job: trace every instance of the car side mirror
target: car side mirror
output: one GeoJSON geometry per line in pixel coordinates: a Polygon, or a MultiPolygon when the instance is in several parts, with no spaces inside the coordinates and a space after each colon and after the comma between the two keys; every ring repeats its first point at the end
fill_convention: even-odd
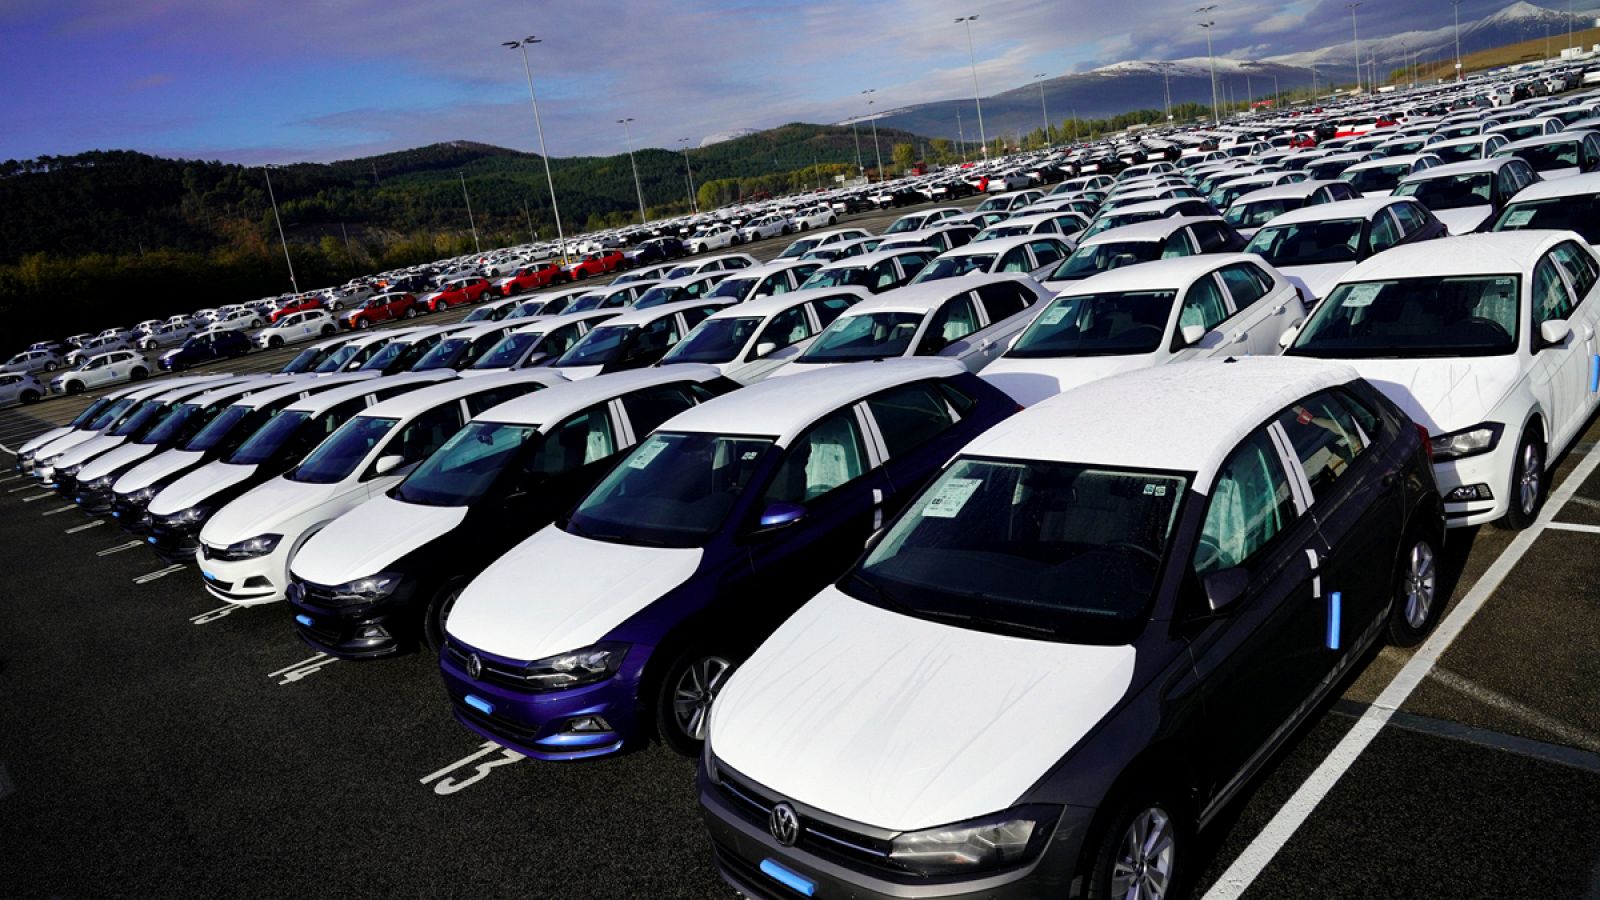
{"type": "Polygon", "coordinates": [[[1207,329],[1201,325],[1187,325],[1181,327],[1180,334],[1185,346],[1192,346],[1198,343],[1206,335],[1207,329]]]}
{"type": "Polygon", "coordinates": [[[775,502],[766,507],[759,519],[758,524],[761,531],[774,530],[787,527],[802,520],[805,516],[807,511],[805,507],[798,504],[783,502],[775,502]]]}
{"type": "Polygon", "coordinates": [[[1298,323],[1285,329],[1281,334],[1277,342],[1280,349],[1286,349],[1291,346],[1299,334],[1301,327],[1298,323]]]}
{"type": "Polygon", "coordinates": [[[379,457],[374,464],[372,473],[376,476],[381,476],[392,472],[404,464],[404,457],[397,454],[392,454],[379,457]]]}
{"type": "Polygon", "coordinates": [[[1565,320],[1548,320],[1540,324],[1541,346],[1558,346],[1564,343],[1571,334],[1571,327],[1569,322],[1565,320]]]}
{"type": "Polygon", "coordinates": [[[755,349],[755,355],[758,357],[763,357],[775,352],[778,348],[775,342],[769,341],[763,341],[758,343],[755,349]]]}
{"type": "Polygon", "coordinates": [[[1203,578],[1203,586],[1206,599],[1211,613],[1220,612],[1235,603],[1243,596],[1249,585],[1250,575],[1247,569],[1236,566],[1210,573],[1203,578]]]}

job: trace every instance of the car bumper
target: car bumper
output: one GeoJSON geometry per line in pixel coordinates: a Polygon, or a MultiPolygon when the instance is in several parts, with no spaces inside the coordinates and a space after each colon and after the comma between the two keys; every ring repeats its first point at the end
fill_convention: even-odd
{"type": "Polygon", "coordinates": [[[209,558],[197,538],[193,557],[199,566],[205,589],[216,598],[235,605],[246,606],[264,605],[284,600],[287,581],[288,550],[284,546],[264,556],[245,560],[229,561],[209,558]]]}
{"type": "Polygon", "coordinates": [[[114,495],[109,488],[101,490],[80,490],[75,493],[74,500],[84,511],[92,515],[103,515],[113,510],[114,495]]]}
{"type": "Polygon", "coordinates": [[[293,581],[286,590],[286,598],[292,609],[295,626],[299,637],[314,649],[342,659],[371,659],[392,655],[420,643],[420,619],[412,604],[416,586],[408,580],[401,583],[389,597],[379,602],[346,608],[324,605],[308,597],[303,584],[293,581]]]}
{"type": "Polygon", "coordinates": [[[1511,502],[1512,476],[1516,451],[1515,440],[1503,437],[1499,445],[1491,452],[1454,460],[1434,463],[1434,471],[1440,495],[1444,500],[1446,526],[1453,528],[1477,526],[1500,519],[1509,511],[1511,502]],[[1468,490],[1480,496],[1470,499],[1465,494],[1468,490]],[[1486,490],[1490,499],[1483,499],[1481,495],[1486,490]]]}
{"type": "MultiPolygon", "coordinates": [[[[563,691],[528,693],[469,676],[464,659],[474,651],[451,640],[440,657],[441,673],[457,720],[471,731],[531,758],[552,761],[579,760],[619,753],[636,731],[638,681],[646,648],[633,647],[619,672],[603,682],[563,691]],[[604,729],[579,731],[572,727],[576,720],[595,717],[603,719],[604,729]]],[[[514,663],[507,659],[479,653],[486,662],[514,663]]]]}
{"type": "Polygon", "coordinates": [[[146,532],[145,540],[150,549],[167,562],[175,563],[195,561],[198,547],[197,535],[200,524],[189,527],[177,527],[152,523],[146,532]]]}

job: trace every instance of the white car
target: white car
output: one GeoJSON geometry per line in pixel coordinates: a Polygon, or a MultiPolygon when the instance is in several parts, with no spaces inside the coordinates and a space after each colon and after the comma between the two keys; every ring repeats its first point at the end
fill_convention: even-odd
{"type": "Polygon", "coordinates": [[[696,254],[719,249],[725,249],[739,243],[739,235],[732,225],[724,224],[714,224],[701,229],[687,239],[685,244],[689,252],[696,254]]]}
{"type": "Polygon", "coordinates": [[[768,238],[790,234],[792,226],[788,217],[776,214],[772,214],[753,219],[741,225],[738,231],[742,242],[752,242],[768,238]]]}
{"type": "Polygon", "coordinates": [[[777,259],[796,259],[804,256],[812,250],[831,243],[872,237],[871,233],[862,228],[844,228],[826,232],[812,233],[798,238],[787,246],[777,259]]]}
{"type": "Polygon", "coordinates": [[[1521,139],[1506,145],[1494,153],[1496,157],[1516,157],[1527,161],[1541,178],[1551,180],[1567,178],[1600,169],[1600,132],[1586,129],[1576,129],[1551,135],[1521,139]]]}
{"type": "Polygon", "coordinates": [[[884,237],[919,231],[933,227],[941,222],[961,216],[966,212],[962,209],[954,207],[945,207],[905,214],[898,218],[882,232],[884,237]]]}
{"type": "Polygon", "coordinates": [[[148,400],[179,385],[220,380],[224,375],[184,376],[113,393],[90,405],[90,411],[98,409],[90,419],[88,411],[70,426],[47,433],[41,443],[31,441],[18,452],[30,455],[33,462],[32,474],[48,486],[53,484],[54,461],[77,446],[110,432],[141,411],[148,400]]]}
{"type": "Polygon", "coordinates": [[[151,350],[180,345],[191,336],[197,333],[195,327],[186,320],[175,323],[169,320],[157,324],[138,339],[138,347],[144,350],[151,350]]]}
{"type": "Polygon", "coordinates": [[[39,371],[51,372],[60,367],[65,361],[53,351],[40,349],[25,351],[14,356],[0,366],[0,373],[25,373],[39,371]]]}
{"type": "Polygon", "coordinates": [[[1495,217],[1524,186],[1540,180],[1528,163],[1520,159],[1499,157],[1443,165],[1406,177],[1395,190],[1393,196],[1413,198],[1422,204],[1454,234],[1468,234],[1478,230],[1495,217]]]}
{"type": "Polygon", "coordinates": [[[1466,527],[1494,521],[1515,529],[1532,524],[1543,503],[1554,462],[1581,431],[1600,401],[1593,387],[1594,350],[1600,310],[1600,256],[1575,232],[1527,231],[1462,236],[1388,251],[1350,269],[1319,305],[1286,350],[1287,354],[1345,360],[1431,435],[1435,473],[1450,527],[1466,527]]]}
{"type": "Polygon", "coordinates": [[[917,284],[977,274],[998,274],[1013,273],[1042,278],[1074,251],[1073,245],[1059,234],[1023,234],[1018,236],[1000,237],[980,242],[976,241],[940,254],[918,272],[910,283],[917,284]]]}
{"type": "Polygon", "coordinates": [[[264,321],[261,314],[248,308],[240,308],[219,315],[209,330],[219,331],[228,330],[236,331],[262,328],[264,321]]]}
{"type": "Polygon", "coordinates": [[[1593,245],[1600,245],[1600,173],[1591,173],[1560,180],[1533,184],[1518,192],[1491,226],[1492,231],[1508,231],[1534,229],[1572,230],[1580,233],[1593,245]]]}
{"type": "Polygon", "coordinates": [[[971,372],[978,372],[999,356],[1029,321],[1028,312],[1041,310],[1050,293],[1029,277],[1017,275],[988,275],[907,286],[855,305],[833,321],[797,359],[773,373],[774,377],[795,375],[829,366],[902,357],[933,356],[955,359],[971,372]]]}
{"type": "Polygon", "coordinates": [[[552,363],[565,377],[574,380],[655,364],[686,334],[708,316],[727,305],[726,300],[698,299],[629,310],[593,328],[563,355],[552,363]]]}
{"type": "Polygon", "coordinates": [[[338,323],[328,312],[323,310],[308,310],[281,317],[274,323],[257,334],[254,341],[262,348],[278,348],[290,344],[321,337],[330,337],[338,334],[338,323]]]}
{"type": "Polygon", "coordinates": [[[722,374],[742,384],[753,384],[805,352],[819,333],[845,311],[873,295],[862,288],[841,288],[825,291],[790,292],[750,300],[716,312],[694,328],[662,358],[659,366],[692,363],[716,366],[722,374]]]}
{"type": "Polygon", "coordinates": [[[722,298],[737,303],[796,290],[813,273],[823,264],[819,261],[807,260],[783,259],[727,274],[706,296],[712,298],[722,298]]]}
{"type": "Polygon", "coordinates": [[[803,231],[836,225],[838,220],[837,215],[830,207],[824,205],[814,205],[797,210],[791,218],[793,228],[803,231]]]}
{"type": "Polygon", "coordinates": [[[114,420],[135,403],[135,396],[152,390],[148,384],[110,391],[95,399],[68,424],[52,428],[24,442],[16,451],[17,468],[25,474],[34,474],[36,462],[55,454],[57,445],[66,446],[84,440],[110,426],[114,420]]]}
{"type": "Polygon", "coordinates": [[[12,371],[0,373],[0,407],[6,406],[31,404],[40,400],[48,393],[48,389],[34,374],[12,371]]]}
{"type": "Polygon", "coordinates": [[[141,353],[130,350],[116,350],[111,352],[88,356],[74,368],[51,380],[51,393],[76,394],[90,388],[130,381],[142,380],[151,374],[151,365],[141,353]]]}
{"type": "Polygon", "coordinates": [[[1245,254],[1209,254],[1164,260],[1110,271],[1074,283],[1036,315],[1001,357],[984,369],[983,377],[1026,406],[1052,395],[1120,372],[1221,355],[1276,355],[1285,330],[1302,322],[1307,312],[1296,286],[1257,257],[1245,254]]]}
{"type": "Polygon", "coordinates": [[[663,281],[679,279],[692,275],[716,271],[730,271],[744,269],[759,265],[755,258],[745,253],[728,253],[696,260],[682,262],[675,265],[658,278],[663,281]]]}
{"type": "Polygon", "coordinates": [[[1443,235],[1444,227],[1430,212],[1412,197],[1378,197],[1324,204],[1282,214],[1257,231],[1244,250],[1255,253],[1306,288],[1311,297],[1322,298],[1342,276],[1361,261],[1401,244],[1443,235]]]}
{"type": "Polygon", "coordinates": [[[904,248],[899,250],[877,251],[850,256],[820,267],[801,285],[800,290],[809,290],[852,286],[863,287],[874,293],[882,293],[905,285],[938,254],[933,248],[904,248]]]}
{"type": "Polygon", "coordinates": [[[621,310],[599,310],[590,312],[541,317],[515,328],[460,374],[467,377],[480,376],[519,369],[547,365],[567,352],[596,325],[620,314],[621,310]]]}

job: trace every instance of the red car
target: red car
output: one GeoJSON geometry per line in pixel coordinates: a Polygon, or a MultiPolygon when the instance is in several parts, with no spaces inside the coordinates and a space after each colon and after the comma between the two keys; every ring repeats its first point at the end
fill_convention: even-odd
{"type": "Polygon", "coordinates": [[[417,299],[411,293],[386,293],[370,297],[357,308],[346,315],[343,321],[346,326],[353,329],[364,329],[383,322],[404,318],[414,318],[419,312],[417,299]]]}
{"type": "Polygon", "coordinates": [[[300,312],[312,310],[326,309],[327,305],[321,297],[313,296],[306,296],[294,300],[281,307],[270,314],[269,323],[276,323],[282,318],[300,312]]]}
{"type": "Polygon", "coordinates": [[[452,280],[445,283],[436,291],[426,296],[423,300],[429,311],[436,312],[455,306],[482,301],[490,288],[489,282],[480,275],[452,280]]]}
{"type": "Polygon", "coordinates": [[[556,261],[548,261],[518,268],[512,275],[501,278],[491,284],[491,291],[500,295],[509,297],[529,290],[533,290],[564,282],[567,278],[565,270],[556,261]]]}
{"type": "Polygon", "coordinates": [[[623,267],[625,256],[620,250],[605,250],[600,252],[586,254],[577,262],[571,265],[566,272],[570,280],[579,280],[616,271],[623,267]]]}

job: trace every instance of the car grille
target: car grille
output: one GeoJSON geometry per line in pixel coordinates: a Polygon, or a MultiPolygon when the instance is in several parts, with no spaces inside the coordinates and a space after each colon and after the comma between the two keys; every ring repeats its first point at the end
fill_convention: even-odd
{"type": "Polygon", "coordinates": [[[519,743],[528,744],[534,743],[538,736],[538,730],[499,716],[488,715],[462,702],[453,700],[453,706],[458,715],[485,730],[519,743]]]}
{"type": "MultiPolygon", "coordinates": [[[[866,866],[875,870],[903,876],[907,871],[889,862],[890,842],[801,816],[802,831],[798,846],[817,855],[857,867],[866,866]]],[[[782,800],[771,792],[729,772],[724,766],[719,766],[719,776],[716,786],[733,808],[739,811],[746,820],[763,828],[767,827],[771,810],[782,800]]]]}
{"type": "Polygon", "coordinates": [[[804,895],[763,875],[758,868],[721,841],[713,841],[713,848],[716,859],[733,877],[739,880],[741,893],[754,890],[761,892],[752,896],[754,900],[781,900],[781,898],[803,898],[804,895]]]}
{"type": "MultiPolygon", "coordinates": [[[[526,693],[534,693],[524,678],[520,669],[480,657],[482,668],[481,676],[476,680],[526,693]]],[[[454,664],[464,672],[468,670],[468,660],[472,653],[451,642],[446,644],[446,654],[454,664]]]]}

